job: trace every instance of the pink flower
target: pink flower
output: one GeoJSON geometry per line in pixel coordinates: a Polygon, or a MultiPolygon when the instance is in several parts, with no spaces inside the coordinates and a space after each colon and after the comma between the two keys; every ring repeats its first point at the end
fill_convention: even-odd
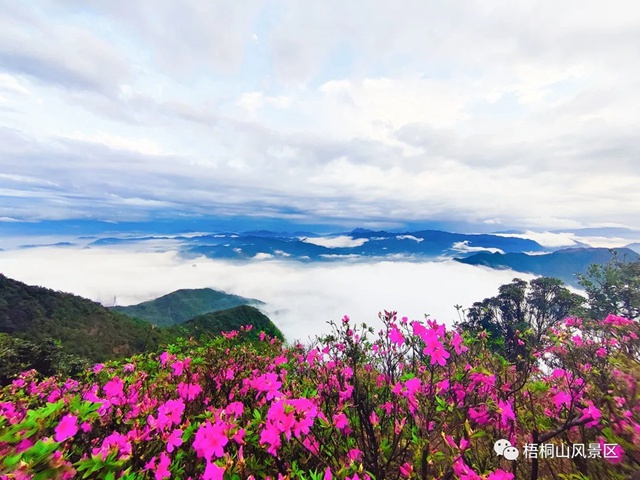
{"type": "Polygon", "coordinates": [[[171,476],[171,474],[168,467],[169,467],[171,463],[171,459],[163,451],[160,455],[160,460],[158,465],[155,471],[155,480],[162,480],[171,476]]]}
{"type": "Polygon", "coordinates": [[[413,397],[414,396],[416,392],[420,390],[422,386],[422,383],[420,379],[416,377],[409,379],[405,382],[405,384],[404,385],[406,389],[406,395],[404,396],[409,396],[413,397]]]}
{"type": "Polygon", "coordinates": [[[505,427],[508,425],[509,420],[515,421],[515,415],[511,406],[508,402],[500,400],[498,403],[498,412],[500,413],[502,426],[505,427]]]}
{"type": "Polygon", "coordinates": [[[369,420],[373,426],[375,426],[379,424],[379,418],[376,413],[375,411],[372,411],[370,415],[369,420]]]}
{"type": "Polygon", "coordinates": [[[403,335],[398,328],[394,325],[389,333],[389,339],[394,343],[400,346],[405,342],[405,339],[403,335]]]}
{"type": "Polygon", "coordinates": [[[348,452],[347,457],[347,459],[351,462],[358,461],[362,455],[362,451],[358,449],[352,449],[348,452]]]}
{"type": "Polygon", "coordinates": [[[481,480],[481,477],[468,466],[464,462],[461,457],[458,457],[453,466],[454,472],[460,480],[481,480]]]}
{"type": "Polygon", "coordinates": [[[193,443],[193,447],[199,457],[211,461],[212,456],[221,457],[224,453],[224,446],[228,443],[228,439],[224,432],[225,432],[225,425],[219,421],[214,425],[207,421],[201,425],[196,433],[195,438],[193,443]]]}
{"type": "Polygon", "coordinates": [[[217,465],[217,464],[211,462],[207,462],[204,473],[201,480],[223,480],[225,468],[217,465]]]}
{"type": "Polygon", "coordinates": [[[198,395],[203,391],[200,385],[196,383],[192,384],[188,384],[181,381],[178,385],[178,392],[181,398],[185,399],[188,401],[192,401],[196,399],[198,395]]]}
{"type": "Polygon", "coordinates": [[[409,478],[413,472],[413,466],[406,462],[404,464],[400,466],[399,470],[401,475],[406,478],[409,478]]]}
{"type": "Polygon", "coordinates": [[[586,408],[582,410],[583,415],[581,418],[581,420],[591,419],[591,421],[585,424],[588,427],[592,427],[597,426],[602,415],[599,409],[592,404],[586,408]]]}
{"type": "Polygon", "coordinates": [[[162,428],[173,424],[177,425],[182,422],[182,417],[185,407],[185,405],[182,399],[176,400],[169,400],[158,408],[158,425],[162,428]]]}
{"type": "Polygon", "coordinates": [[[16,453],[20,453],[28,449],[34,445],[34,442],[30,439],[26,438],[24,439],[23,439],[16,445],[15,450],[16,448],[16,453]]]}
{"type": "Polygon", "coordinates": [[[56,442],[61,442],[66,440],[72,437],[76,434],[78,430],[77,421],[77,417],[70,414],[68,414],[63,417],[61,421],[55,429],[55,433],[54,438],[56,442]]]}
{"type": "Polygon", "coordinates": [[[244,410],[244,406],[242,402],[236,401],[238,402],[233,402],[227,405],[225,411],[228,415],[232,415],[236,418],[240,417],[243,414],[244,410]]]}
{"type": "Polygon", "coordinates": [[[260,444],[268,444],[269,446],[267,450],[269,453],[275,456],[277,454],[277,450],[281,444],[280,432],[278,428],[271,424],[267,424],[267,425],[262,431],[260,437],[260,444]]]}
{"type": "Polygon", "coordinates": [[[236,432],[232,437],[233,440],[239,445],[240,445],[244,444],[244,440],[245,430],[241,428],[236,431],[236,432]]]}
{"type": "Polygon", "coordinates": [[[571,395],[565,392],[561,391],[560,390],[553,398],[557,409],[560,410],[562,406],[569,408],[572,399],[571,395]]]}
{"type": "Polygon", "coordinates": [[[170,454],[176,448],[183,444],[182,435],[182,430],[175,429],[170,435],[167,440],[167,450],[170,454]]]}
{"type": "Polygon", "coordinates": [[[453,336],[451,342],[454,347],[455,352],[459,355],[464,352],[468,350],[468,348],[467,347],[463,345],[463,340],[461,336],[461,335],[456,332],[453,332],[453,336]]]}
{"type": "Polygon", "coordinates": [[[164,351],[160,356],[160,361],[162,366],[164,366],[166,365],[168,361],[170,356],[168,352],[166,351],[164,351]]]}
{"type": "Polygon", "coordinates": [[[325,471],[325,473],[323,477],[323,480],[333,480],[333,476],[330,467],[327,467],[325,471]]]}
{"type": "Polygon", "coordinates": [[[156,468],[156,464],[157,458],[158,457],[154,456],[146,463],[143,469],[143,471],[155,470],[156,468]]]}
{"type": "Polygon", "coordinates": [[[515,476],[511,473],[506,472],[500,469],[499,469],[489,475],[486,480],[513,480],[515,476]]]}
{"type": "Polygon", "coordinates": [[[114,377],[114,378],[105,384],[103,388],[104,392],[108,399],[115,397],[119,397],[123,396],[124,382],[120,379],[118,377],[114,377]]]}
{"type": "Polygon", "coordinates": [[[183,374],[184,368],[184,363],[181,361],[175,361],[171,366],[172,370],[173,369],[175,377],[176,376],[180,376],[183,374]]]}
{"type": "Polygon", "coordinates": [[[605,444],[605,441],[600,437],[599,442],[601,450],[603,453],[603,457],[609,462],[613,464],[618,464],[622,462],[624,458],[624,449],[618,443],[614,446],[611,444],[605,444]]]}
{"type": "Polygon", "coordinates": [[[278,375],[274,373],[266,373],[259,377],[253,382],[253,386],[259,391],[267,392],[266,399],[269,400],[273,399],[279,392],[279,388],[281,387],[282,383],[278,381],[278,375]]]}
{"type": "Polygon", "coordinates": [[[342,413],[336,414],[333,417],[334,426],[340,430],[342,430],[348,426],[349,424],[348,420],[345,414],[341,412],[342,413]]]}
{"type": "Polygon", "coordinates": [[[424,352],[426,354],[431,354],[431,360],[430,362],[432,366],[437,363],[441,366],[446,366],[446,359],[450,357],[450,355],[442,346],[439,342],[436,343],[440,345],[435,348],[431,349],[429,347],[425,347],[424,352]]]}

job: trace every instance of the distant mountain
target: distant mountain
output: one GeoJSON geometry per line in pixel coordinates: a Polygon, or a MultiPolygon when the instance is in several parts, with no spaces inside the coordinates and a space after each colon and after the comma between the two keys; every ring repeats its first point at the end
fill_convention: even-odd
{"type": "MultiPolygon", "coordinates": [[[[457,258],[456,260],[462,263],[485,266],[497,269],[510,269],[521,272],[560,278],[569,285],[578,286],[576,274],[585,274],[590,264],[601,264],[609,262],[613,255],[611,249],[601,248],[569,248],[542,255],[531,255],[523,253],[511,253],[505,254],[481,252],[466,258],[457,258]]],[[[635,261],[640,255],[629,248],[617,248],[616,251],[619,259],[627,261],[635,261]]]]}
{"type": "Polygon", "coordinates": [[[241,235],[248,236],[260,237],[275,238],[284,238],[307,237],[318,237],[319,235],[315,233],[310,232],[306,232],[300,231],[291,233],[287,232],[277,232],[266,230],[254,230],[245,232],[241,235]]]}
{"type": "Polygon", "coordinates": [[[578,235],[585,236],[619,237],[640,236],[640,230],[623,227],[594,227],[590,228],[569,229],[557,230],[553,230],[552,233],[574,233],[578,235]]]}
{"type": "Polygon", "coordinates": [[[67,242],[56,242],[58,243],[44,244],[27,244],[21,245],[17,248],[23,249],[26,249],[40,247],[60,247],[73,246],[77,245],[75,243],[67,242]]]}
{"type": "Polygon", "coordinates": [[[640,242],[635,242],[637,243],[632,243],[626,246],[625,248],[631,249],[637,253],[640,253],[640,242]]]}
{"type": "Polygon", "coordinates": [[[227,309],[197,316],[186,322],[167,329],[171,332],[183,335],[190,335],[196,337],[203,335],[217,335],[224,331],[238,330],[245,325],[252,325],[253,327],[250,333],[250,338],[257,338],[260,332],[263,331],[270,336],[285,340],[282,332],[274,325],[270,319],[256,308],[248,305],[242,305],[227,309]]]}
{"type": "Polygon", "coordinates": [[[212,312],[223,310],[242,305],[263,305],[261,301],[230,294],[208,288],[199,289],[184,289],[178,290],[153,300],[130,306],[121,306],[111,307],[111,310],[122,313],[130,317],[142,319],[159,326],[169,326],[183,323],[199,315],[212,312]]]}
{"type": "Polygon", "coordinates": [[[194,237],[185,241],[181,251],[187,255],[204,255],[210,258],[235,259],[248,259],[288,258],[306,261],[327,261],[345,258],[403,258],[428,259],[470,255],[480,251],[519,252],[542,252],[546,249],[533,240],[486,234],[463,234],[432,230],[394,233],[382,230],[376,231],[358,228],[351,231],[323,236],[293,236],[293,234],[275,234],[271,232],[255,232],[233,235],[213,234],[194,237]]]}

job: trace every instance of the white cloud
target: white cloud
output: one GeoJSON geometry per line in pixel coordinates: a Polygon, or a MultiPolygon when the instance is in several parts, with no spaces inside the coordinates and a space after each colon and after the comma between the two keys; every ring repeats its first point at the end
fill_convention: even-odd
{"type": "Polygon", "coordinates": [[[419,263],[398,261],[306,263],[278,260],[238,263],[201,258],[182,259],[172,252],[143,252],[120,248],[41,248],[0,252],[0,267],[5,275],[27,283],[70,292],[111,305],[115,296],[118,304],[125,305],[149,300],[180,288],[210,287],[268,302],[265,310],[290,340],[297,339],[305,340],[311,335],[327,333],[327,320],[338,320],[347,313],[356,323],[365,322],[376,325],[378,311],[393,309],[411,318],[422,319],[425,313],[449,325],[458,318],[453,305],[460,304],[467,308],[474,302],[496,294],[499,286],[509,282],[515,277],[530,279],[530,275],[471,266],[452,261],[419,263]]]}
{"type": "Polygon", "coordinates": [[[481,252],[500,253],[504,254],[504,251],[498,248],[474,247],[469,245],[469,240],[464,240],[466,241],[456,242],[452,245],[451,249],[462,253],[481,252]]]}
{"type": "Polygon", "coordinates": [[[402,240],[412,240],[418,243],[419,243],[425,240],[423,238],[419,238],[412,235],[400,235],[395,237],[397,238],[395,239],[402,240]]]}
{"type": "Polygon", "coordinates": [[[559,247],[568,247],[577,245],[576,238],[575,240],[576,235],[572,233],[563,233],[543,232],[527,231],[523,233],[497,233],[496,235],[507,237],[529,239],[535,241],[543,246],[552,248],[559,247]]]}
{"type": "Polygon", "coordinates": [[[355,239],[349,236],[337,236],[335,237],[310,237],[300,238],[303,242],[330,248],[345,248],[361,246],[369,240],[364,238],[355,239]]]}

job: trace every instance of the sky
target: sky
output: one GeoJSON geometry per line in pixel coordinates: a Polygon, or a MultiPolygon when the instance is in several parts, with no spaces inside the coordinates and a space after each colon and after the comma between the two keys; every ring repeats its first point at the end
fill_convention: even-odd
{"type": "Polygon", "coordinates": [[[395,228],[427,221],[452,221],[498,229],[513,228],[539,230],[610,226],[640,228],[640,144],[637,140],[640,123],[640,6],[636,1],[448,1],[414,0],[288,1],[48,0],[21,2],[0,0],[0,222],[82,219],[125,222],[203,218],[277,219],[296,225],[332,225],[395,228]]]}

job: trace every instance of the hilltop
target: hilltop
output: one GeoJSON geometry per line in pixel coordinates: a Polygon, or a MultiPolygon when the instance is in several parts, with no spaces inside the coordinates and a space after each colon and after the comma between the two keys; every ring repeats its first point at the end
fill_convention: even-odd
{"type": "Polygon", "coordinates": [[[256,308],[248,305],[241,305],[227,309],[213,312],[197,316],[182,324],[168,329],[168,331],[185,336],[193,336],[197,338],[203,335],[207,336],[218,335],[223,332],[239,330],[244,326],[249,325],[253,327],[249,335],[250,338],[256,338],[261,331],[272,337],[284,340],[283,334],[273,323],[270,319],[256,308]]]}
{"type": "Polygon", "coordinates": [[[249,305],[258,306],[264,304],[259,300],[251,299],[208,288],[198,289],[181,289],[152,300],[135,305],[111,307],[111,310],[136,318],[145,320],[159,326],[168,326],[182,324],[199,315],[228,309],[242,305],[249,305]]]}

